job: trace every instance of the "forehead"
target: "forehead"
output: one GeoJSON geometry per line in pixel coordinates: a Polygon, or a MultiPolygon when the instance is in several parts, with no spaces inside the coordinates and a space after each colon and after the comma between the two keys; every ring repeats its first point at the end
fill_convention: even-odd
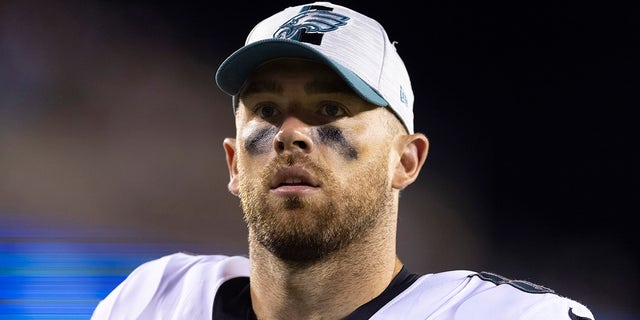
{"type": "Polygon", "coordinates": [[[340,93],[357,96],[353,90],[349,87],[345,81],[326,65],[308,60],[298,59],[277,59],[266,63],[257,68],[248,79],[242,88],[239,94],[239,98],[244,98],[253,94],[260,93],[271,93],[282,94],[286,87],[301,87],[306,94],[340,93]]]}

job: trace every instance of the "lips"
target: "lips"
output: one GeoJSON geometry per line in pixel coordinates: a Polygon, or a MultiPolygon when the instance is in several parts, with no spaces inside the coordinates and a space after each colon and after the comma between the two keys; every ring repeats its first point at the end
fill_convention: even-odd
{"type": "Polygon", "coordinates": [[[297,166],[287,167],[278,169],[271,180],[269,186],[272,190],[277,191],[291,193],[306,192],[314,189],[320,186],[319,182],[304,169],[297,166]]]}

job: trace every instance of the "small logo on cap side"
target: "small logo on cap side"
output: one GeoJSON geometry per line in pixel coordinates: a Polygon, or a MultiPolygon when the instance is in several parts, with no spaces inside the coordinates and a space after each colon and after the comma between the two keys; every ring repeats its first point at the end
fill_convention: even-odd
{"type": "Polygon", "coordinates": [[[310,7],[302,11],[279,27],[273,35],[273,38],[288,39],[320,45],[322,34],[336,30],[340,27],[346,25],[349,17],[327,10],[310,7]]]}
{"type": "Polygon", "coordinates": [[[400,86],[400,101],[407,107],[408,107],[408,103],[406,95],[404,90],[402,86],[400,86]]]}

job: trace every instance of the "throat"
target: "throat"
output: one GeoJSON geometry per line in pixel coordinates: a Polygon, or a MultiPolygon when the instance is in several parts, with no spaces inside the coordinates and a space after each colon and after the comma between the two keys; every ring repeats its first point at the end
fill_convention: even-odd
{"type": "Polygon", "coordinates": [[[258,318],[270,319],[274,318],[299,319],[343,319],[358,308],[380,295],[402,267],[392,250],[382,250],[383,253],[372,259],[370,252],[381,252],[376,250],[362,250],[362,248],[349,248],[351,252],[341,251],[323,260],[305,264],[285,262],[274,256],[261,245],[252,245],[250,241],[251,279],[251,297],[253,308],[258,318]]]}

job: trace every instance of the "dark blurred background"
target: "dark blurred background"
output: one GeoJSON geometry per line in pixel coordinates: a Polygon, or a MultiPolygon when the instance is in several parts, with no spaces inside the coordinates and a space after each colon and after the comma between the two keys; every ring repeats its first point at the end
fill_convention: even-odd
{"type": "MultiPolygon", "coordinates": [[[[246,254],[246,232],[236,198],[226,191],[228,176],[221,139],[235,135],[230,98],[219,91],[211,78],[224,58],[240,46],[255,23],[297,1],[241,2],[65,1],[0,1],[0,319],[86,319],[97,302],[141,262],[180,250],[208,254],[246,254]]],[[[351,1],[342,3],[381,21],[410,71],[415,95],[416,129],[430,137],[430,153],[420,178],[401,195],[398,250],[401,258],[413,272],[426,273],[455,269],[485,270],[546,285],[589,306],[599,320],[640,319],[636,221],[638,194],[636,111],[638,106],[639,10],[616,2],[506,1],[465,1],[391,2],[351,1]]]]}

